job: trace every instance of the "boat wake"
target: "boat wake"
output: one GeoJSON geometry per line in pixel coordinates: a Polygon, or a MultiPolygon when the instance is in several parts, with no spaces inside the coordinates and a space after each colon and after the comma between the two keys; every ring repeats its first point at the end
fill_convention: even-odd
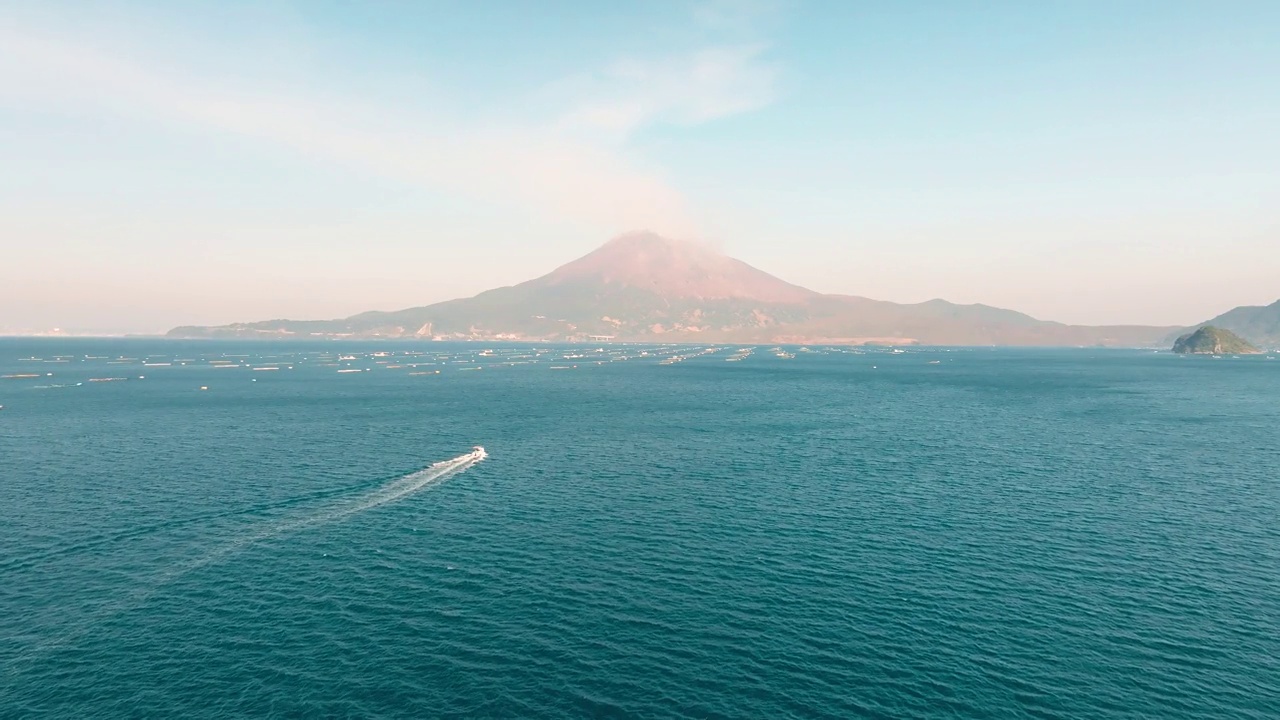
{"type": "Polygon", "coordinates": [[[428,467],[394,480],[364,496],[350,500],[334,508],[323,510],[313,515],[279,525],[266,531],[260,536],[253,537],[245,542],[254,542],[277,535],[313,526],[337,521],[367,510],[401,500],[430,486],[439,483],[479,463],[488,456],[483,447],[477,446],[470,452],[449,460],[437,462],[428,467]]]}
{"type": "Polygon", "coordinates": [[[466,470],[489,456],[482,446],[475,446],[471,452],[451,459],[434,463],[426,468],[396,479],[360,497],[348,499],[340,503],[299,519],[285,521],[248,535],[221,547],[211,553],[181,567],[173,576],[164,578],[166,582],[258,542],[284,534],[320,525],[339,521],[356,514],[401,500],[466,470]]]}
{"type": "Polygon", "coordinates": [[[139,607],[163,588],[191,572],[234,554],[256,543],[289,533],[342,520],[377,507],[397,502],[442,482],[474,466],[489,456],[482,446],[476,446],[470,452],[448,460],[437,462],[423,469],[397,478],[361,496],[343,499],[304,517],[275,523],[254,532],[250,532],[194,559],[171,567],[140,588],[99,608],[96,612],[62,633],[30,649],[19,657],[30,658],[69,644],[110,618],[139,607]]]}

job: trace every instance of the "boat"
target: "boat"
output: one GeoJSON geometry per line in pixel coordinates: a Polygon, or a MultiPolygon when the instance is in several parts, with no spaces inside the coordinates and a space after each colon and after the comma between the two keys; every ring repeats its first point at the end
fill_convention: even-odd
{"type": "Polygon", "coordinates": [[[487,452],[483,446],[477,445],[473,446],[471,454],[475,459],[480,460],[487,458],[487,452]]]}

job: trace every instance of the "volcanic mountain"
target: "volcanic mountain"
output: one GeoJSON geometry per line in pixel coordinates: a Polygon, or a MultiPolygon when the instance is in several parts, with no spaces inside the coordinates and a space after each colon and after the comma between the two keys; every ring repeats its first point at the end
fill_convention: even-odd
{"type": "Polygon", "coordinates": [[[524,285],[548,287],[571,285],[590,285],[617,288],[644,289],[664,298],[712,301],[742,299],[765,303],[798,304],[815,299],[817,293],[786,282],[698,243],[668,240],[650,233],[634,233],[617,237],[596,250],[524,285]]]}
{"type": "Polygon", "coordinates": [[[178,327],[168,333],[172,337],[326,337],[487,339],[555,341],[596,340],[763,343],[864,343],[982,345],[1083,345],[1156,346],[1174,329],[1136,326],[1088,327],[1041,321],[1020,313],[981,305],[959,305],[940,300],[916,304],[898,304],[857,297],[820,294],[782,280],[700,244],[643,232],[623,235],[544,276],[516,285],[487,291],[473,297],[391,312],[369,312],[338,320],[312,321],[277,320],[212,327],[178,327]]]}

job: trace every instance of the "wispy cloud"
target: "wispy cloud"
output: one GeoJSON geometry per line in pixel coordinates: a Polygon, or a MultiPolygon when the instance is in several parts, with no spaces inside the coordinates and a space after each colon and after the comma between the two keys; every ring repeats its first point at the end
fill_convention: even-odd
{"type": "Polygon", "coordinates": [[[619,60],[598,72],[563,81],[575,94],[585,97],[562,118],[562,127],[602,130],[622,137],[653,123],[694,125],[763,107],[774,99],[777,68],[766,59],[767,46],[762,43],[743,44],[704,48],[683,56],[655,59],[632,58],[619,60]]]}
{"type": "Polygon", "coordinates": [[[758,34],[761,26],[774,22],[789,0],[703,0],[692,7],[691,15],[694,22],[699,26],[711,32],[753,36],[758,34]]]}
{"type": "MultiPolygon", "coordinates": [[[[72,36],[14,24],[0,17],[0,103],[20,108],[61,106],[208,131],[253,137],[334,163],[425,187],[516,207],[562,222],[620,229],[642,227],[685,235],[697,233],[682,197],[655,167],[646,166],[623,142],[635,131],[655,123],[698,124],[761,107],[773,99],[777,70],[767,59],[767,45],[757,42],[705,43],[680,55],[618,58],[558,84],[557,106],[540,121],[513,111],[508,117],[464,121],[446,111],[423,114],[423,110],[291,90],[285,92],[239,78],[232,82],[185,68],[180,57],[162,63],[136,54],[137,38],[112,44],[109,37],[95,37],[92,45],[72,36]]],[[[720,3],[700,6],[690,21],[699,25],[728,16],[720,3]]]]}
{"type": "Polygon", "coordinates": [[[205,79],[156,69],[125,58],[39,35],[0,30],[0,101],[6,96],[25,105],[36,101],[90,106],[128,115],[254,137],[291,147],[301,152],[401,180],[521,206],[562,220],[629,227],[664,227],[681,233],[691,230],[680,197],[657,173],[635,168],[625,156],[558,133],[507,123],[471,129],[442,118],[403,117],[395,108],[323,103],[304,97],[280,97],[242,87],[225,88],[205,79]]]}

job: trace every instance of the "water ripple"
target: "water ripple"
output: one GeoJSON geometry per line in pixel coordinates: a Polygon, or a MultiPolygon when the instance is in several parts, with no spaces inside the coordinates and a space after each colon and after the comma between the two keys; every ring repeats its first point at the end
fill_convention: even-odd
{"type": "MultiPolygon", "coordinates": [[[[906,355],[802,354],[785,362],[762,352],[735,364],[699,356],[671,366],[619,362],[553,374],[537,363],[421,379],[391,370],[345,375],[304,363],[308,352],[260,344],[247,353],[298,353],[298,370],[231,385],[235,370],[156,369],[145,382],[4,397],[0,482],[0,716],[767,717],[1271,718],[1280,704],[1280,489],[1269,470],[1280,463],[1274,439],[1280,383],[1275,362],[1202,363],[1140,353],[964,351],[933,367],[906,355]],[[396,477],[479,441],[494,457],[422,495],[396,477]]],[[[478,348],[432,345],[431,352],[472,357],[478,348]]]]}

